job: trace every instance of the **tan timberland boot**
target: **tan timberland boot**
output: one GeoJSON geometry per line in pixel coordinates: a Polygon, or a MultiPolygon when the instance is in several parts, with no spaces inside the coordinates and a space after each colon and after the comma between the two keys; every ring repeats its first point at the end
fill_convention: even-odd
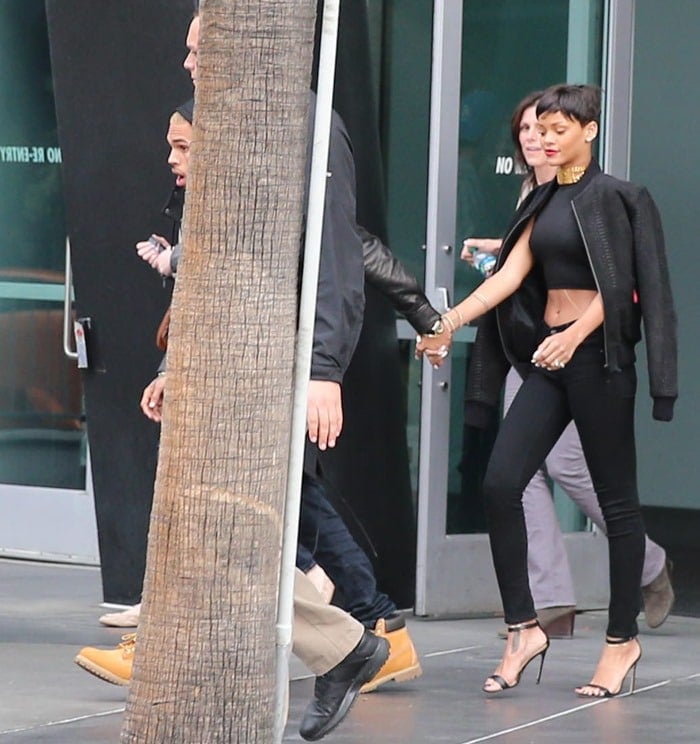
{"type": "Polygon", "coordinates": [[[374,677],[361,688],[360,693],[370,692],[389,681],[404,682],[418,677],[422,674],[422,670],[417,653],[405,623],[405,619],[401,615],[378,620],[373,631],[378,636],[386,638],[390,645],[390,654],[388,660],[374,677]]]}
{"type": "Polygon", "coordinates": [[[116,685],[129,685],[131,679],[136,640],[136,633],[122,635],[122,642],[114,649],[99,649],[92,647],[84,647],[75,658],[75,663],[85,670],[106,681],[116,685]]]}

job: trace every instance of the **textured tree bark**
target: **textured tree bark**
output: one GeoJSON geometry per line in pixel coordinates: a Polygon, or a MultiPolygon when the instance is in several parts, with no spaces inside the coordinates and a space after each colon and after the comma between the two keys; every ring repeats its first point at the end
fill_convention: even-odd
{"type": "Polygon", "coordinates": [[[165,744],[221,742],[271,743],[274,729],[275,618],[291,409],[292,374],[297,305],[297,281],[305,169],[308,99],[316,0],[202,0],[194,138],[188,183],[183,256],[174,293],[162,438],[151,521],[143,605],[134,672],[121,741],[165,744]]]}

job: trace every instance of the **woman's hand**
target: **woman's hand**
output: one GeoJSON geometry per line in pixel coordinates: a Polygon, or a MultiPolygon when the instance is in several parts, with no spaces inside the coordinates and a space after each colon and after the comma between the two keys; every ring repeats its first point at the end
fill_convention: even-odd
{"type": "Polygon", "coordinates": [[[578,342],[575,333],[571,332],[569,328],[561,332],[552,334],[544,339],[533,354],[531,362],[536,366],[552,371],[563,369],[573,356],[578,346],[578,342]]]}
{"type": "Polygon", "coordinates": [[[502,242],[501,239],[485,238],[470,238],[464,239],[461,254],[461,259],[472,265],[474,261],[474,253],[481,252],[496,254],[500,251],[502,242]]]}
{"type": "Polygon", "coordinates": [[[547,336],[540,344],[534,353],[531,362],[537,366],[550,370],[562,369],[571,359],[579,345],[596,329],[602,325],[604,320],[604,308],[600,294],[596,293],[578,319],[562,331],[547,336]]]}

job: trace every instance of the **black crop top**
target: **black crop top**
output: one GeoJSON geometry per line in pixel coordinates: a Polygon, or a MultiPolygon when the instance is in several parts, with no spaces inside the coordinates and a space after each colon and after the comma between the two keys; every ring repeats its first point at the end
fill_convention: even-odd
{"type": "Polygon", "coordinates": [[[585,187],[587,181],[585,177],[575,184],[559,186],[543,209],[536,218],[530,238],[530,247],[536,262],[541,265],[547,289],[597,289],[583,241],[571,204],[572,199],[585,187]]]}

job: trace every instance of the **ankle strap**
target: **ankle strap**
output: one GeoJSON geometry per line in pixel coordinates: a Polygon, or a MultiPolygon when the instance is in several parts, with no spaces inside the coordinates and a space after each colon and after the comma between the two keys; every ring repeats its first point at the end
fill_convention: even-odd
{"type": "Polygon", "coordinates": [[[534,620],[522,623],[510,625],[507,626],[507,630],[510,634],[510,632],[520,632],[518,631],[534,628],[540,626],[539,622],[536,618],[534,620]]]}
{"type": "Polygon", "coordinates": [[[607,645],[618,645],[627,643],[637,638],[636,634],[635,636],[632,636],[620,638],[614,638],[606,636],[605,641],[607,645]]]}

